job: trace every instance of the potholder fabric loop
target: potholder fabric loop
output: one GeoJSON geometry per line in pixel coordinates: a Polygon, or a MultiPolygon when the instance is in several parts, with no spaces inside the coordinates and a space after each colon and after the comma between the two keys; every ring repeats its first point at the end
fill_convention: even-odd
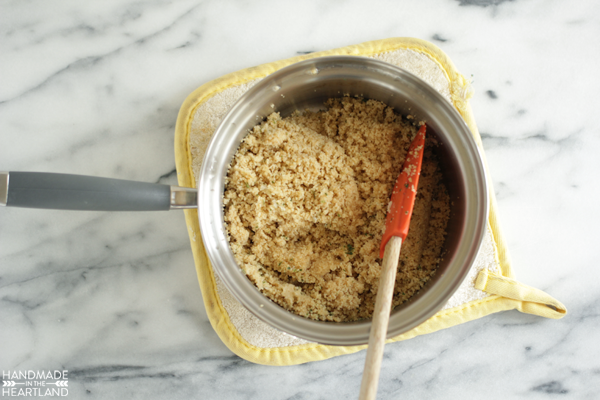
{"type": "Polygon", "coordinates": [[[560,302],[541,290],[529,286],[507,277],[501,276],[484,270],[479,273],[475,282],[475,288],[491,294],[514,300],[519,303],[516,307],[519,311],[548,318],[559,319],[565,316],[567,312],[566,307],[560,302]]]}

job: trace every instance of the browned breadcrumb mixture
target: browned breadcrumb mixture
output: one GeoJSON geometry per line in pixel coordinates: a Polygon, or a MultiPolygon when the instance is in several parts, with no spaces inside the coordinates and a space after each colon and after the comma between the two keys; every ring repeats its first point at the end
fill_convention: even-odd
{"type": "MultiPolygon", "coordinates": [[[[255,127],[242,143],[230,167],[224,195],[224,216],[232,250],[238,263],[249,278],[265,295],[286,309],[312,319],[330,321],[353,321],[371,317],[374,307],[381,266],[379,251],[389,199],[411,141],[419,128],[395,113],[393,109],[378,101],[346,97],[327,100],[327,111],[297,113],[282,119],[278,113],[273,113],[261,124],[255,127]]],[[[409,234],[402,247],[393,301],[393,306],[403,303],[420,290],[435,272],[440,261],[449,213],[449,197],[442,181],[438,163],[432,151],[433,140],[428,139],[409,234]]]]}

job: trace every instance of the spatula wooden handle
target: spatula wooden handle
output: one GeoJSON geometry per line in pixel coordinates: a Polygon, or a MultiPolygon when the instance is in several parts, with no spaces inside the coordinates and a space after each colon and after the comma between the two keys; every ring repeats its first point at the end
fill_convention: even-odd
{"type": "Polygon", "coordinates": [[[386,245],[382,265],[382,267],[369,339],[368,347],[362,379],[359,400],[374,400],[376,396],[383,353],[387,332],[399,257],[402,241],[401,237],[393,236],[386,245]]]}

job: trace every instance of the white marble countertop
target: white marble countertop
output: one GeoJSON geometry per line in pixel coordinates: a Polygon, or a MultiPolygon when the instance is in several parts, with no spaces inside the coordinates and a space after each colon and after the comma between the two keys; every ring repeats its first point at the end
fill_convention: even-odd
{"type": "MultiPolygon", "coordinates": [[[[443,331],[386,346],[379,398],[426,399],[531,399],[554,398],[593,399],[600,393],[599,294],[600,269],[597,264],[600,131],[597,96],[600,92],[598,39],[600,35],[600,2],[472,0],[347,2],[114,0],[89,2],[52,2],[33,0],[0,3],[0,169],[74,173],[175,184],[173,127],[182,101],[194,88],[226,73],[310,51],[320,51],[387,37],[408,36],[429,40],[449,55],[463,75],[473,79],[474,96],[471,103],[482,136],[499,205],[499,215],[518,280],[548,292],[566,305],[570,313],[562,320],[549,320],[515,311],[499,313],[443,331]]],[[[4,208],[0,210],[0,370],[69,370],[69,399],[338,399],[357,398],[365,352],[292,367],[268,367],[248,363],[227,350],[209,324],[198,285],[182,212],[101,213],[4,208]]]]}

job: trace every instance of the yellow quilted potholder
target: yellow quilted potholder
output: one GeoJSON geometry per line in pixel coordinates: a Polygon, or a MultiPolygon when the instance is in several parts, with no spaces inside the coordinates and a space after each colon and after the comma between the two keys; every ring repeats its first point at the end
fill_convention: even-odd
{"type": "MultiPolygon", "coordinates": [[[[467,124],[483,154],[481,140],[468,101],[471,94],[469,83],[456,69],[450,60],[439,48],[425,41],[409,38],[391,38],[292,58],[242,70],[222,77],[207,83],[190,94],[180,109],[175,131],[175,151],[178,179],[181,186],[194,187],[205,149],[221,119],[240,96],[257,82],[276,70],[305,59],[331,55],[351,55],[372,57],[397,65],[420,77],[437,90],[456,108],[467,124]]],[[[490,210],[487,231],[476,260],[465,280],[443,309],[419,326],[388,341],[394,342],[433,332],[500,311],[512,309],[549,318],[562,318],[567,310],[561,303],[542,291],[525,285],[515,280],[506,249],[497,221],[494,193],[490,182],[490,210]]],[[[208,316],[213,327],[221,339],[234,353],[251,362],[272,365],[290,365],[320,360],[361,350],[367,346],[329,346],[308,342],[275,330],[249,313],[227,290],[215,274],[206,255],[201,237],[196,210],[186,210],[185,215],[200,285],[208,316]]]]}

